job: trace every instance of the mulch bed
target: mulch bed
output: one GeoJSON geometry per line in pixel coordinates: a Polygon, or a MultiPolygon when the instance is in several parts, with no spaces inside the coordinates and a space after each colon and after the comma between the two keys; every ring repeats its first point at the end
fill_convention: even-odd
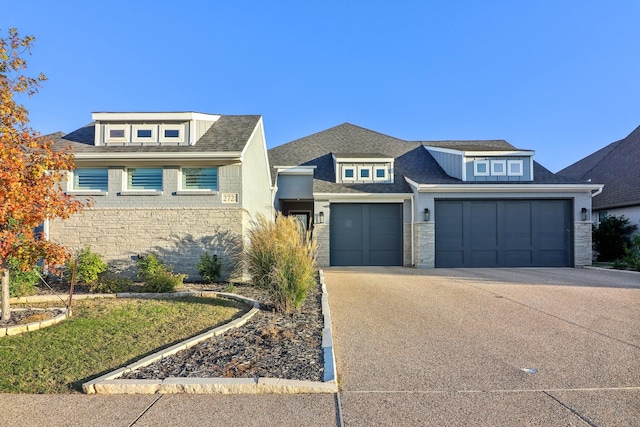
{"type": "Polygon", "coordinates": [[[58,315],[63,313],[63,310],[59,309],[36,310],[30,309],[20,310],[16,309],[12,309],[10,319],[6,321],[0,320],[0,327],[4,327],[20,325],[52,319],[58,315]]]}
{"type": "MultiPolygon", "coordinates": [[[[299,312],[292,315],[276,313],[265,307],[241,327],[205,341],[122,377],[128,379],[164,379],[170,377],[188,377],[211,378],[215,377],[246,378],[264,377],[299,380],[322,381],[324,372],[323,354],[321,346],[323,320],[321,309],[321,292],[319,284],[309,294],[299,312]]],[[[265,295],[250,286],[236,286],[235,293],[264,302],[265,295]]],[[[201,290],[225,291],[224,285],[207,286],[201,290]]]]}

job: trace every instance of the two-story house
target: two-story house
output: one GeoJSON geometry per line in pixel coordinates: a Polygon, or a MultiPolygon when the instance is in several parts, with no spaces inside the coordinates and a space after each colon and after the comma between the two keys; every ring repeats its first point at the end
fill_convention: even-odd
{"type": "Polygon", "coordinates": [[[507,267],[582,266],[591,264],[591,197],[602,189],[602,185],[555,175],[534,160],[534,151],[518,149],[505,141],[405,141],[349,124],[343,124],[268,150],[275,193],[275,209],[297,216],[306,223],[313,218],[313,233],[318,242],[320,266],[411,265],[421,268],[446,267],[507,267]]]}
{"type": "Polygon", "coordinates": [[[137,257],[153,252],[182,272],[199,279],[195,265],[203,251],[217,253],[225,265],[224,272],[228,277],[250,227],[250,219],[260,212],[270,218],[273,212],[270,179],[262,117],[255,115],[220,115],[191,112],[157,113],[124,113],[100,112],[93,114],[91,124],[65,135],[54,134],[55,147],[70,147],[75,154],[76,169],[68,174],[66,189],[69,194],[93,198],[93,206],[66,220],[54,220],[44,226],[47,237],[74,250],[90,245],[114,267],[131,274],[137,257]]]}

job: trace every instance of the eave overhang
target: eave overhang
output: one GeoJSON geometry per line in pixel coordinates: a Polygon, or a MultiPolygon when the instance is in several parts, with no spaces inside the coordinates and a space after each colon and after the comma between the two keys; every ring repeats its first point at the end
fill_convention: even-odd
{"type": "Polygon", "coordinates": [[[601,191],[604,185],[600,184],[546,184],[524,183],[512,183],[506,184],[502,183],[482,184],[419,184],[405,177],[410,186],[419,192],[442,193],[448,192],[457,193],[540,193],[593,192],[601,191]]]}

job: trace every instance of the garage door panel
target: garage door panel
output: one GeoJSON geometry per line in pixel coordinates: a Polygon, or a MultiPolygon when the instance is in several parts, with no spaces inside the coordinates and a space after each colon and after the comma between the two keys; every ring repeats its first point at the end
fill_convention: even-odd
{"type": "Polygon", "coordinates": [[[384,266],[391,265],[402,265],[402,204],[391,204],[356,203],[352,204],[331,204],[330,234],[330,265],[343,266],[376,265],[384,266]]]}
{"type": "Polygon", "coordinates": [[[572,240],[571,201],[564,200],[437,200],[435,205],[436,235],[435,239],[436,251],[436,267],[495,267],[499,266],[512,267],[539,266],[571,266],[572,240]]]}

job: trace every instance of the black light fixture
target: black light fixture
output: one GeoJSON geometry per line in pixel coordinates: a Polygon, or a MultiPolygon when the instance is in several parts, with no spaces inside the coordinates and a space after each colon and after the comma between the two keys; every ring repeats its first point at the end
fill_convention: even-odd
{"type": "Polygon", "coordinates": [[[429,208],[425,208],[424,211],[424,221],[426,222],[430,221],[430,212],[429,208]]]}
{"type": "Polygon", "coordinates": [[[322,211],[321,210],[318,214],[318,222],[319,224],[323,224],[324,222],[324,212],[322,211]]]}
{"type": "Polygon", "coordinates": [[[587,221],[588,219],[588,212],[587,208],[584,208],[584,206],[581,210],[582,215],[582,219],[583,221],[587,221]]]}

